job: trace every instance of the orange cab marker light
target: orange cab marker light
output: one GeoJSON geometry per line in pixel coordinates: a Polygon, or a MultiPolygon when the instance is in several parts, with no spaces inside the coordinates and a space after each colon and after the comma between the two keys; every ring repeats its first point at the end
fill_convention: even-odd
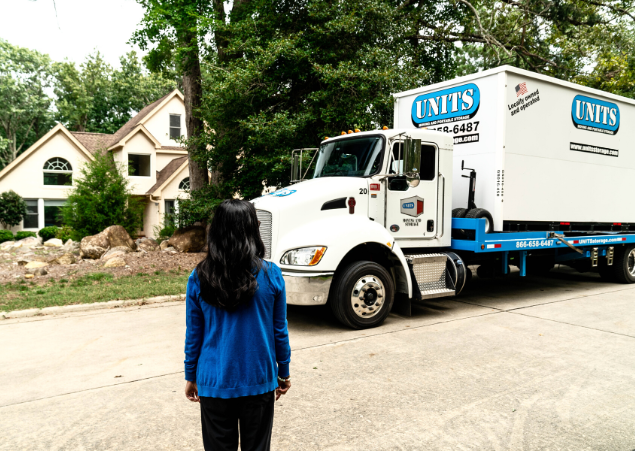
{"type": "Polygon", "coordinates": [[[388,241],[387,245],[390,249],[392,246],[393,245],[389,242],[388,241]]]}
{"type": "Polygon", "coordinates": [[[325,252],[326,248],[325,247],[321,247],[323,248],[318,249],[315,254],[310,263],[309,262],[309,266],[313,266],[317,264],[321,259],[325,252]]]}
{"type": "Polygon", "coordinates": [[[327,136],[323,138],[325,139],[323,140],[327,140],[330,138],[327,136]]]}
{"type": "Polygon", "coordinates": [[[353,130],[356,132],[354,133],[358,133],[361,131],[358,129],[353,130]]]}
{"type": "Polygon", "coordinates": [[[342,130],[341,135],[346,135],[346,133],[347,132],[343,131],[342,130]]]}
{"type": "Polygon", "coordinates": [[[383,130],[388,130],[388,127],[387,126],[383,126],[382,129],[383,130]]]}
{"type": "Polygon", "coordinates": [[[352,130],[348,130],[348,134],[352,134],[354,132],[352,130]]]}

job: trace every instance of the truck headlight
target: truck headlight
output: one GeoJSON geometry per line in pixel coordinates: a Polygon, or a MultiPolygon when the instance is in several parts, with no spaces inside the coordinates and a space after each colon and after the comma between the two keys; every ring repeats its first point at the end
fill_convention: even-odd
{"type": "Polygon", "coordinates": [[[286,252],[282,257],[279,263],[285,265],[308,266],[314,266],[318,264],[322,258],[327,248],[325,247],[307,247],[305,248],[294,249],[286,252]]]}

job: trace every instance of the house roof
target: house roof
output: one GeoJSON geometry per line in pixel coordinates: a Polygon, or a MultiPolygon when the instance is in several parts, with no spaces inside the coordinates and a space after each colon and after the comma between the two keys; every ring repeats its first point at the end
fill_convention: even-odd
{"type": "Polygon", "coordinates": [[[109,134],[86,132],[70,132],[87,150],[93,154],[96,154],[99,150],[103,150],[108,148],[108,146],[112,139],[113,135],[109,134]]]}
{"type": "Polygon", "coordinates": [[[109,144],[111,146],[117,143],[128,134],[147,116],[164,100],[174,92],[170,92],[156,101],[145,107],[140,111],[125,124],[113,135],[111,140],[109,144]]]}
{"type": "Polygon", "coordinates": [[[157,173],[157,180],[155,184],[148,190],[146,194],[152,194],[162,186],[183,164],[187,162],[188,156],[184,156],[182,157],[176,158],[170,161],[162,170],[157,173]]]}

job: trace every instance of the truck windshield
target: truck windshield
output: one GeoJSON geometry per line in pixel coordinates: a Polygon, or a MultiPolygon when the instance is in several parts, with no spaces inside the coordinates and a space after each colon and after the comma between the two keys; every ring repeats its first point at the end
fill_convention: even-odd
{"type": "Polygon", "coordinates": [[[380,171],[381,163],[381,157],[383,145],[383,139],[378,136],[368,136],[366,137],[354,138],[335,141],[329,143],[325,143],[320,147],[313,178],[337,176],[362,177],[374,174],[380,171]]]}

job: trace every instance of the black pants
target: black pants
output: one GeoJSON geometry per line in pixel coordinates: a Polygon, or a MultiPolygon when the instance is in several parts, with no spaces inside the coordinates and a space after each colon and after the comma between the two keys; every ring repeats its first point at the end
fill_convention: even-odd
{"type": "Polygon", "coordinates": [[[241,451],[270,451],[270,446],[273,422],[275,397],[275,390],[266,394],[228,399],[205,397],[200,397],[202,430],[205,451],[237,451],[239,442],[239,422],[240,424],[240,433],[241,451]]]}

